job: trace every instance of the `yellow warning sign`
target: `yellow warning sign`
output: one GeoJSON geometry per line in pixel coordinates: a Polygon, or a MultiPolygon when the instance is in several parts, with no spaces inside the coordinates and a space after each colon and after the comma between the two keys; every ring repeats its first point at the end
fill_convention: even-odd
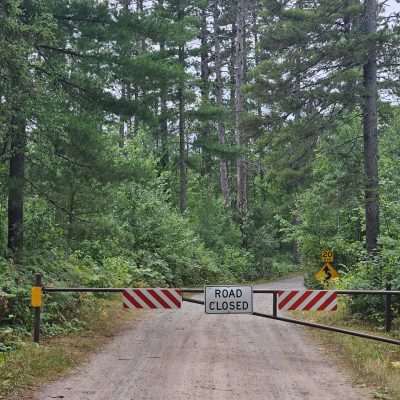
{"type": "Polygon", "coordinates": [[[42,288],[40,287],[32,287],[31,296],[31,303],[32,307],[37,308],[41,307],[42,305],[42,288]]]}
{"type": "Polygon", "coordinates": [[[334,256],[333,251],[326,249],[328,250],[323,250],[321,254],[322,261],[325,263],[332,263],[334,259],[334,256]]]}
{"type": "Polygon", "coordinates": [[[315,277],[318,281],[325,282],[326,282],[332,279],[338,278],[339,274],[333,266],[328,262],[326,262],[319,272],[315,273],[315,277]]]}

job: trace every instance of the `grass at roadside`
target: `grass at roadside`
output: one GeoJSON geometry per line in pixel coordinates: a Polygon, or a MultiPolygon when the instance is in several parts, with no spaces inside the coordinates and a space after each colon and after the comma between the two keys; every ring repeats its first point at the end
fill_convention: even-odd
{"type": "Polygon", "coordinates": [[[29,338],[21,343],[16,350],[9,353],[0,354],[0,399],[21,400],[33,387],[56,378],[85,360],[89,354],[107,342],[116,333],[124,327],[128,321],[132,320],[139,314],[131,311],[127,312],[122,309],[121,302],[116,299],[96,301],[96,306],[91,305],[80,310],[80,319],[84,322],[85,328],[71,334],[49,338],[44,338],[40,346],[33,344],[29,338]]]}
{"type": "MultiPolygon", "coordinates": [[[[385,400],[400,400],[400,350],[399,346],[381,343],[373,341],[336,333],[332,333],[323,331],[312,330],[312,334],[323,346],[329,354],[337,357],[347,370],[351,372],[357,383],[367,386],[372,390],[374,398],[385,400]]],[[[353,318],[349,315],[344,305],[340,305],[339,310],[335,313],[307,313],[297,312],[293,313],[296,318],[309,320],[325,324],[339,326],[350,329],[357,330],[381,336],[386,334],[381,329],[375,328],[368,324],[353,318]]],[[[399,325],[391,336],[400,339],[399,325]]]]}

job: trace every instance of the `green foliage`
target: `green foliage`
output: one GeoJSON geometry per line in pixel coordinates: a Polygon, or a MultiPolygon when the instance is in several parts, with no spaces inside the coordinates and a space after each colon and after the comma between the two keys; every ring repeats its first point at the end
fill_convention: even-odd
{"type": "MultiPolygon", "coordinates": [[[[368,77],[368,64],[371,60],[372,48],[376,45],[377,52],[385,58],[399,57],[392,44],[398,41],[398,18],[391,27],[386,23],[385,18],[368,7],[371,3],[323,0],[318,2],[285,2],[267,1],[261,17],[262,28],[259,46],[260,61],[251,72],[252,82],[247,89],[247,94],[265,110],[263,131],[257,143],[269,182],[265,187],[267,201],[276,197],[282,206],[273,203],[273,217],[278,225],[269,229],[272,237],[279,237],[281,231],[280,243],[292,244],[299,249],[297,256],[307,270],[307,285],[318,287],[313,275],[321,266],[320,251],[328,247],[336,253],[335,266],[349,276],[360,277],[351,283],[367,284],[380,288],[388,282],[397,281],[398,273],[389,266],[397,262],[398,236],[398,166],[396,162],[398,143],[398,119],[390,111],[398,112],[398,106],[379,104],[379,125],[368,124],[368,119],[375,111],[368,110],[365,103],[368,77]],[[382,205],[381,217],[379,259],[371,261],[371,233],[378,224],[378,213],[374,217],[369,211],[382,205]],[[378,129],[381,140],[379,166],[372,174],[377,151],[370,147],[376,134],[367,135],[370,128],[378,129]],[[378,179],[378,168],[380,172],[379,200],[375,199],[372,187],[378,179]],[[369,278],[362,273],[371,262],[375,273],[369,278]],[[368,22],[376,18],[377,32],[367,28],[368,22]],[[366,235],[368,238],[368,258],[365,249],[366,235]],[[370,235],[364,234],[367,227],[370,235]]],[[[386,75],[382,81],[384,88],[397,87],[398,78],[386,75]]],[[[387,68],[386,62],[378,62],[378,77],[387,68]]],[[[376,99],[382,98],[382,103],[388,100],[378,88],[376,99]]],[[[379,305],[364,307],[366,315],[379,305]]],[[[399,104],[394,96],[389,102],[399,104]]]]}
{"type": "MultiPolygon", "coordinates": [[[[64,212],[56,206],[52,207],[42,198],[33,195],[26,204],[26,246],[29,250],[25,261],[30,270],[20,270],[4,260],[1,266],[2,289],[5,294],[1,311],[1,321],[4,326],[21,323],[28,332],[31,327],[29,301],[30,288],[34,272],[41,272],[46,286],[132,287],[139,286],[195,286],[210,282],[226,282],[253,278],[250,254],[240,248],[240,232],[222,206],[220,199],[207,199],[201,180],[193,181],[192,197],[193,201],[190,218],[181,215],[170,203],[167,174],[157,175],[157,160],[149,152],[144,135],[139,134],[121,153],[119,147],[109,148],[113,151],[108,173],[119,178],[99,187],[97,171],[87,171],[80,179],[89,181],[90,186],[80,188],[74,202],[74,218],[65,218],[64,212]],[[88,207],[84,200],[102,195],[95,207],[91,207],[90,220],[82,219],[88,207]]],[[[90,299],[84,296],[69,294],[53,294],[46,297],[43,317],[45,332],[52,334],[79,328],[79,321],[75,319],[77,310],[90,299]]],[[[61,175],[71,173],[70,165],[61,163],[57,174],[61,183],[69,180],[61,175]]],[[[63,204],[62,190],[67,192],[67,187],[58,189],[51,185],[47,193],[58,193],[58,205],[63,204]]],[[[78,182],[76,177],[72,182],[78,182]]]]}
{"type": "MultiPolygon", "coordinates": [[[[400,261],[397,206],[398,208],[398,166],[394,157],[399,145],[397,131],[399,116],[396,107],[391,115],[387,115],[387,124],[381,135],[381,156],[380,160],[381,180],[382,222],[380,242],[381,251],[375,259],[368,258],[364,246],[364,232],[363,197],[358,188],[362,188],[362,163],[357,148],[361,147],[359,118],[352,116],[348,117],[333,131],[322,139],[315,151],[315,158],[312,164],[312,182],[309,188],[297,196],[295,212],[301,222],[293,226],[288,220],[281,220],[283,231],[289,240],[295,238],[299,244],[303,262],[307,272],[307,284],[316,287],[320,287],[314,278],[314,274],[322,266],[320,256],[321,250],[328,248],[333,249],[335,256],[335,266],[341,274],[340,287],[351,289],[382,289],[390,284],[394,289],[399,287],[400,277],[398,266],[400,261]]],[[[382,322],[383,296],[358,296],[353,298],[349,304],[351,310],[362,317],[382,322]]],[[[394,299],[394,311],[399,312],[399,303],[394,299]]]]}
{"type": "Polygon", "coordinates": [[[360,139],[360,127],[358,118],[350,117],[334,130],[327,132],[315,151],[315,156],[312,166],[312,182],[307,190],[297,196],[295,214],[299,223],[295,225],[288,224],[291,221],[285,221],[285,233],[298,241],[301,252],[303,264],[308,268],[310,279],[321,266],[320,254],[323,249],[330,248],[335,252],[335,265],[340,269],[350,268],[363,255],[362,228],[362,194],[361,190],[362,172],[362,164],[359,151],[354,151],[361,146],[360,139]]]}
{"type": "MultiPolygon", "coordinates": [[[[233,29],[237,9],[228,2],[188,1],[167,0],[153,3],[141,11],[139,2],[126,7],[117,2],[46,0],[31,1],[5,0],[0,2],[0,271],[0,336],[13,347],[14,331],[30,332],[29,293],[34,272],[42,272],[45,285],[108,287],[135,286],[200,286],[209,282],[234,282],[267,278],[306,268],[308,285],[317,287],[312,275],[321,267],[320,251],[330,247],[335,253],[335,265],[343,275],[343,287],[399,287],[400,237],[400,185],[399,176],[400,120],[398,107],[380,105],[380,154],[381,250],[376,260],[367,259],[365,252],[364,173],[360,110],[363,93],[362,71],[369,42],[376,38],[382,63],[381,83],[394,92],[395,66],[387,64],[398,47],[395,22],[388,25],[379,19],[382,34],[373,39],[358,28],[361,7],[351,2],[325,0],[315,3],[266,1],[259,4],[259,13],[251,11],[251,30],[245,30],[248,56],[246,61],[247,85],[243,82],[243,115],[239,115],[240,141],[235,130],[235,33],[233,29]],[[14,116],[23,122],[24,160],[24,179],[18,180],[23,198],[23,257],[15,264],[7,247],[8,188],[12,186],[10,160],[15,154],[11,139],[16,130],[14,116]],[[239,213],[235,208],[238,158],[245,157],[248,210],[239,213]],[[220,177],[221,167],[226,168],[229,195],[222,199],[220,177]],[[178,212],[179,195],[187,191],[187,210],[178,212]],[[217,57],[224,70],[219,83],[216,79],[217,57]],[[219,84],[223,88],[220,100],[216,94],[219,84]],[[216,57],[217,40],[222,53],[216,57]]],[[[93,296],[59,294],[47,296],[44,317],[45,332],[50,335],[81,328],[77,315],[82,305],[90,307],[93,296]]],[[[352,309],[364,315],[378,315],[382,303],[367,304],[363,297],[351,303],[352,309]]]]}

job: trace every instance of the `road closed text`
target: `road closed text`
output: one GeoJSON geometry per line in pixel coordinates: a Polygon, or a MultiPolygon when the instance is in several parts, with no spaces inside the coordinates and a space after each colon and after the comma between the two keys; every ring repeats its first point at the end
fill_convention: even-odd
{"type": "Polygon", "coordinates": [[[211,314],[231,314],[238,313],[236,314],[253,313],[252,286],[239,286],[241,287],[233,286],[206,286],[205,291],[205,312],[211,314]]]}

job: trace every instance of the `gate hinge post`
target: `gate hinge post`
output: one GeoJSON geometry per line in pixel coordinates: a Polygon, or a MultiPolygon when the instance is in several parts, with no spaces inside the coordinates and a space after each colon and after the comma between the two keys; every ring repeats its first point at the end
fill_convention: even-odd
{"type": "Polygon", "coordinates": [[[32,306],[34,310],[33,333],[33,340],[36,344],[40,342],[40,332],[41,318],[42,296],[42,289],[43,285],[42,280],[42,276],[40,273],[36,273],[35,276],[34,285],[32,288],[32,296],[31,300],[32,306]]]}

